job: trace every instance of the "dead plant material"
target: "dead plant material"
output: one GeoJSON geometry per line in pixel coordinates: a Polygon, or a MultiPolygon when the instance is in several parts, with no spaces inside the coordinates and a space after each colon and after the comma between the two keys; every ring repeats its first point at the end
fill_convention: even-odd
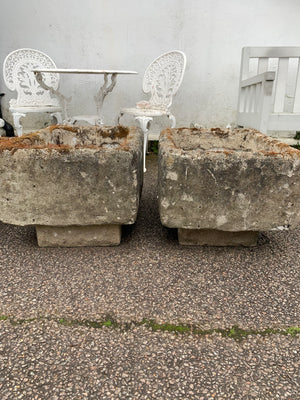
{"type": "Polygon", "coordinates": [[[19,137],[1,137],[0,140],[0,152],[4,151],[5,150],[10,150],[8,151],[26,148],[38,145],[40,145],[42,141],[37,133],[30,133],[30,134],[19,137]]]}
{"type": "Polygon", "coordinates": [[[71,150],[71,146],[64,145],[46,144],[44,140],[39,136],[39,132],[34,132],[36,133],[32,133],[18,137],[0,137],[0,153],[6,150],[11,151],[13,155],[17,150],[24,149],[42,149],[55,150],[61,152],[67,152],[71,150]]]}
{"type": "MultiPolygon", "coordinates": [[[[164,129],[161,133],[161,136],[167,136],[165,137],[169,140],[170,144],[170,147],[177,148],[177,146],[176,146],[172,136],[172,131],[174,131],[170,128],[168,128],[164,129]]],[[[180,129],[181,129],[183,128],[179,128],[177,131],[180,129]]]]}
{"type": "Polygon", "coordinates": [[[52,125],[48,128],[51,134],[54,130],[59,129],[69,131],[75,133],[79,132],[78,131],[78,127],[65,125],[52,125]]]}
{"type": "Polygon", "coordinates": [[[105,137],[110,137],[112,140],[116,138],[122,139],[127,137],[129,133],[129,128],[121,125],[119,125],[106,130],[105,127],[101,132],[102,136],[105,137]]]}

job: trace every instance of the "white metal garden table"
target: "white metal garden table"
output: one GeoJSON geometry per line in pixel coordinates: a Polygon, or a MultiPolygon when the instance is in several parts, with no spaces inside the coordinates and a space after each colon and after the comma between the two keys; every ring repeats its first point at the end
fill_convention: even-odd
{"type": "Polygon", "coordinates": [[[46,90],[48,90],[59,98],[62,104],[63,109],[64,113],[64,121],[67,122],[74,123],[78,120],[85,120],[90,123],[97,125],[103,125],[103,120],[102,109],[104,100],[107,95],[111,92],[116,85],[117,75],[126,75],[137,74],[137,71],[119,70],[106,70],[84,69],[77,69],[55,68],[36,68],[38,69],[33,69],[33,71],[39,84],[46,90]],[[45,84],[43,77],[43,73],[75,74],[89,74],[104,75],[104,82],[95,97],[96,104],[97,110],[97,115],[82,115],[78,116],[68,117],[66,109],[66,100],[70,101],[70,99],[61,94],[59,91],[52,88],[45,84]]]}

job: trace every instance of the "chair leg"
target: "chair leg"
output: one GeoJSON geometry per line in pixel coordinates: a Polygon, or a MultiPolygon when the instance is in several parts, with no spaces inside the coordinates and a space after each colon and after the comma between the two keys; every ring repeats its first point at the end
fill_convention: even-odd
{"type": "Polygon", "coordinates": [[[121,124],[120,123],[120,118],[125,114],[121,112],[120,112],[117,118],[117,125],[121,124]]]}
{"type": "Polygon", "coordinates": [[[170,114],[167,114],[168,117],[171,121],[171,128],[175,128],[176,124],[176,120],[174,115],[170,114]]]}
{"type": "Polygon", "coordinates": [[[62,114],[59,112],[54,112],[56,113],[52,113],[51,116],[52,117],[54,117],[55,118],[58,125],[61,125],[63,122],[62,114]]]}
{"type": "Polygon", "coordinates": [[[145,173],[146,171],[146,155],[148,139],[148,131],[150,127],[150,124],[153,119],[152,117],[140,116],[134,118],[138,121],[140,125],[144,135],[143,150],[143,167],[145,173]]]}
{"type": "Polygon", "coordinates": [[[20,118],[26,116],[26,114],[17,112],[13,113],[12,112],[13,117],[13,121],[15,129],[16,129],[17,135],[18,136],[22,136],[23,132],[23,130],[22,126],[20,122],[20,118]]]}

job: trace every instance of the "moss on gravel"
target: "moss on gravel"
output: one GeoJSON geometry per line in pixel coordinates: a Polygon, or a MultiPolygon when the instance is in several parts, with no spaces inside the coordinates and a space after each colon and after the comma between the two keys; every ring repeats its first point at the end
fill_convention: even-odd
{"type": "Polygon", "coordinates": [[[211,335],[215,333],[219,333],[224,337],[228,337],[238,341],[245,339],[249,336],[254,335],[260,335],[264,336],[272,334],[287,335],[295,336],[300,334],[300,327],[272,328],[267,328],[263,330],[245,330],[236,326],[226,329],[217,328],[215,329],[203,330],[191,325],[178,324],[178,325],[167,323],[161,324],[151,320],[144,319],[139,322],[134,321],[124,324],[116,322],[113,318],[108,317],[101,321],[83,320],[74,319],[74,320],[63,318],[58,319],[49,317],[41,317],[26,319],[14,319],[12,316],[0,315],[0,321],[8,321],[13,325],[19,325],[36,321],[42,321],[44,320],[57,322],[58,324],[71,327],[76,326],[84,326],[89,328],[100,329],[104,327],[124,329],[128,330],[132,327],[144,326],[153,331],[165,331],[177,334],[190,334],[198,336],[204,336],[211,335]]]}

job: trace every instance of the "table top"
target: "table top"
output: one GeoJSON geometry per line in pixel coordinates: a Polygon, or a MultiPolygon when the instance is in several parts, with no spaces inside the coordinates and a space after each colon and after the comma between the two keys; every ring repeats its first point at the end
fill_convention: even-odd
{"type": "Polygon", "coordinates": [[[37,68],[32,70],[33,72],[64,73],[85,74],[137,74],[137,72],[136,71],[118,70],[104,70],[84,69],[76,69],[56,68],[37,68]]]}

